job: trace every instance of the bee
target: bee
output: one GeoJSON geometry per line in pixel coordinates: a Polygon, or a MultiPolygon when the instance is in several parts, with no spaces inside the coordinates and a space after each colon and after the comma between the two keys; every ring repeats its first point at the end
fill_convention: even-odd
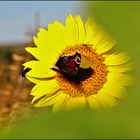
{"type": "Polygon", "coordinates": [[[83,44],[84,47],[93,46],[93,44],[83,44]]]}
{"type": "Polygon", "coordinates": [[[23,68],[21,69],[19,74],[23,77],[25,77],[25,75],[32,69],[30,68],[24,68],[26,69],[23,68]]]}

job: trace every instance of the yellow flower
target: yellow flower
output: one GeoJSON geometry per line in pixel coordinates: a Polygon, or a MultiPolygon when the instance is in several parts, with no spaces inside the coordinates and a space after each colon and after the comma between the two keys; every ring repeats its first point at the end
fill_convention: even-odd
{"type": "Polygon", "coordinates": [[[34,41],[37,47],[27,47],[26,50],[34,56],[38,60],[34,60],[24,63],[23,67],[32,69],[26,73],[26,78],[32,82],[36,84],[31,91],[31,95],[33,96],[32,104],[36,107],[47,107],[51,106],[53,111],[68,110],[68,109],[83,108],[87,106],[93,109],[112,107],[117,105],[119,100],[123,98],[125,88],[131,80],[131,77],[125,72],[130,71],[132,67],[129,56],[123,52],[119,52],[114,49],[115,42],[110,39],[108,35],[104,33],[102,29],[96,25],[92,17],[88,18],[84,24],[79,14],[74,18],[70,13],[66,18],[66,23],[64,27],[60,22],[56,21],[52,24],[48,24],[48,29],[40,28],[36,38],[35,36],[34,41]]]}

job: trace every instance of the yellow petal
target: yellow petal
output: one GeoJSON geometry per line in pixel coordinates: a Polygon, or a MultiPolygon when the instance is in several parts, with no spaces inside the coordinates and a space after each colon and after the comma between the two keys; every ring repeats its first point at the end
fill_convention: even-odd
{"type": "Polygon", "coordinates": [[[123,99],[126,93],[126,91],[124,87],[111,84],[107,83],[105,83],[102,89],[101,88],[99,92],[102,94],[106,94],[113,97],[117,99],[123,99]]]}
{"type": "MultiPolygon", "coordinates": [[[[40,48],[40,49],[36,47],[26,47],[25,50],[29,52],[31,54],[37,59],[44,62],[45,63],[46,61],[47,65],[51,64],[52,60],[50,59],[49,58],[46,54],[45,52],[44,54],[44,50],[40,48]]],[[[54,59],[53,58],[53,60],[54,60],[54,59]]]]}
{"type": "Polygon", "coordinates": [[[102,54],[105,53],[114,47],[115,43],[115,41],[111,40],[109,36],[100,28],[102,27],[97,26],[97,25],[92,17],[89,17],[85,23],[86,35],[84,43],[91,44],[93,45],[93,48],[95,48],[98,54],[102,54]]]}
{"type": "Polygon", "coordinates": [[[67,46],[74,45],[78,43],[78,29],[77,24],[74,18],[70,13],[66,18],[66,23],[65,28],[64,39],[65,43],[67,46]]]}
{"type": "Polygon", "coordinates": [[[30,77],[27,75],[26,74],[26,78],[31,82],[35,84],[39,83],[41,81],[38,79],[30,77]]]}
{"type": "Polygon", "coordinates": [[[108,66],[108,68],[107,68],[109,72],[126,72],[132,70],[134,68],[133,64],[129,62],[130,63],[128,63],[121,65],[108,66]]]}
{"type": "Polygon", "coordinates": [[[64,27],[60,22],[56,21],[52,24],[48,24],[48,30],[41,28],[39,30],[39,34],[38,32],[37,37],[34,37],[34,41],[37,47],[42,50],[46,51],[46,56],[50,57],[49,58],[58,52],[59,49],[65,47],[64,44],[62,36],[64,31],[64,27]]]}
{"type": "Polygon", "coordinates": [[[76,109],[85,108],[86,104],[86,100],[84,96],[80,97],[69,97],[69,101],[68,99],[66,103],[65,102],[65,107],[63,107],[67,110],[76,109]]]}
{"type": "Polygon", "coordinates": [[[96,50],[98,54],[103,54],[107,52],[113,48],[114,47],[116,42],[112,40],[108,37],[107,37],[105,34],[103,39],[102,37],[102,40],[94,47],[98,50],[96,50]]]}
{"type": "Polygon", "coordinates": [[[26,47],[25,50],[31,54],[37,59],[40,60],[40,57],[43,56],[39,54],[37,47],[26,47]]]}
{"type": "Polygon", "coordinates": [[[94,19],[90,16],[86,21],[85,24],[86,34],[84,42],[85,44],[88,43],[94,42],[94,46],[99,42],[100,38],[97,39],[97,37],[100,33],[100,31],[98,29],[96,24],[95,23],[94,19]]]}
{"type": "Polygon", "coordinates": [[[57,112],[62,110],[66,100],[67,96],[70,96],[68,94],[62,93],[63,95],[60,100],[56,102],[53,106],[52,110],[53,112],[57,112]]]}
{"type": "Polygon", "coordinates": [[[115,98],[112,96],[106,93],[107,92],[109,91],[104,92],[106,91],[100,90],[97,94],[97,95],[99,99],[102,104],[103,107],[106,108],[114,107],[118,105],[118,103],[116,99],[117,98],[115,98]]]}
{"type": "Polygon", "coordinates": [[[56,21],[52,24],[49,24],[48,27],[48,33],[49,37],[48,39],[49,49],[49,53],[53,52],[51,51],[56,51],[58,55],[59,52],[60,54],[62,50],[66,48],[65,41],[64,43],[64,39],[63,37],[65,28],[64,27],[60,22],[56,21]]]}
{"type": "MultiPolygon", "coordinates": [[[[41,70],[43,71],[37,71],[37,69],[33,69],[29,71],[26,75],[32,78],[49,78],[54,77],[56,74],[56,72],[50,69],[46,69],[46,71],[41,70]]],[[[44,79],[42,79],[42,80],[43,80],[44,79]]]]}
{"type": "Polygon", "coordinates": [[[76,24],[77,22],[78,32],[78,42],[76,43],[82,44],[80,43],[84,43],[85,35],[85,27],[80,15],[77,15],[75,18],[76,24]]]}
{"type": "Polygon", "coordinates": [[[38,50],[39,55],[37,56],[41,58],[39,59],[45,62],[47,63],[45,64],[49,64],[53,62],[54,62],[55,57],[59,55],[60,51],[62,51],[62,49],[66,47],[64,44],[64,40],[62,34],[63,36],[64,26],[62,24],[56,21],[52,24],[49,24],[48,27],[48,31],[42,28],[39,29],[40,32],[37,35],[37,37],[34,37],[34,41],[38,49],[38,50]]]}
{"type": "Polygon", "coordinates": [[[85,44],[91,43],[93,40],[94,33],[96,29],[94,22],[92,17],[91,16],[86,20],[85,24],[86,34],[85,38],[84,43],[85,44]]]}
{"type": "Polygon", "coordinates": [[[131,60],[129,56],[125,53],[123,52],[121,52],[117,54],[107,55],[105,58],[105,64],[108,65],[119,65],[124,64],[130,61],[131,60]]]}
{"type": "Polygon", "coordinates": [[[61,92],[61,91],[49,97],[47,97],[47,96],[43,98],[34,105],[36,107],[47,107],[52,105],[56,103],[62,99],[63,99],[65,95],[61,92]]]}
{"type": "Polygon", "coordinates": [[[51,50],[50,46],[47,45],[49,45],[48,40],[49,34],[47,30],[43,28],[39,28],[39,32],[38,32],[36,37],[34,37],[34,42],[37,47],[39,50],[43,50],[48,49],[48,52],[50,48],[51,50]]]}
{"type": "Polygon", "coordinates": [[[31,91],[31,95],[36,96],[36,98],[39,98],[45,95],[49,95],[54,93],[59,89],[57,81],[54,79],[52,80],[44,81],[40,81],[40,82],[36,84],[38,85],[35,85],[31,91]]]}
{"type": "Polygon", "coordinates": [[[97,109],[101,108],[101,103],[98,98],[96,94],[94,94],[92,95],[87,97],[87,101],[91,109],[97,109]]]}
{"type": "Polygon", "coordinates": [[[131,78],[133,77],[127,74],[124,74],[115,72],[113,73],[114,72],[109,72],[107,76],[107,83],[114,85],[123,86],[127,86],[132,84],[134,80],[135,79],[131,78]]]}
{"type": "Polygon", "coordinates": [[[51,71],[52,66],[48,66],[47,64],[43,64],[45,63],[41,61],[29,61],[25,63],[22,65],[26,67],[24,68],[31,68],[31,70],[25,75],[28,75],[30,77],[37,77],[41,78],[46,77],[50,77],[55,76],[56,72],[52,70],[51,71]]]}

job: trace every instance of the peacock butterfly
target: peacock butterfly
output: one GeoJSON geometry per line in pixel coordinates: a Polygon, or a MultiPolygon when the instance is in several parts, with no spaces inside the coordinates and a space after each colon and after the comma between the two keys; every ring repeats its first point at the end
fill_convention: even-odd
{"type": "Polygon", "coordinates": [[[76,52],[75,55],[71,56],[67,56],[59,57],[59,58],[55,65],[58,68],[50,68],[53,70],[60,73],[61,74],[70,81],[77,83],[81,83],[80,82],[85,80],[90,77],[93,73],[93,69],[89,67],[90,68],[81,68],[80,66],[81,60],[81,56],[80,54],[76,52]]]}

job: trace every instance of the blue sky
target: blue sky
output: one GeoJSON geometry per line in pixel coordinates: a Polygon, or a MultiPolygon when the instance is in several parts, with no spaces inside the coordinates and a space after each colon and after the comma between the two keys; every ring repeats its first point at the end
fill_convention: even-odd
{"type": "Polygon", "coordinates": [[[74,16],[75,15],[79,13],[83,16],[84,16],[84,9],[79,7],[85,2],[75,1],[36,1],[10,1],[0,1],[0,44],[12,42],[20,42],[29,39],[29,37],[25,34],[26,30],[31,29],[35,24],[35,13],[39,13],[40,15],[40,25],[43,26],[47,26],[48,23],[52,23],[54,20],[58,20],[64,23],[66,15],[71,12],[74,16]]]}

